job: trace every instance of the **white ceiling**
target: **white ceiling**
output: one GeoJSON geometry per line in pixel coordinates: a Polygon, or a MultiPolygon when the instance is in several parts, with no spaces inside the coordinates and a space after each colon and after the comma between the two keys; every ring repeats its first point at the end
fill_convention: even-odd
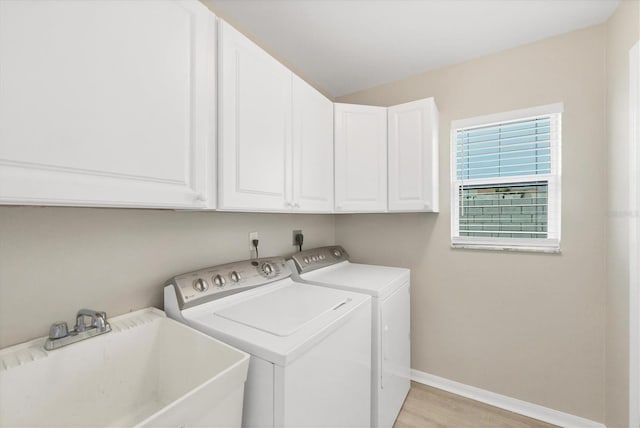
{"type": "Polygon", "coordinates": [[[331,96],[342,95],[509,48],[603,22],[612,14],[620,0],[208,0],[221,14],[277,56],[281,58],[331,96]]]}

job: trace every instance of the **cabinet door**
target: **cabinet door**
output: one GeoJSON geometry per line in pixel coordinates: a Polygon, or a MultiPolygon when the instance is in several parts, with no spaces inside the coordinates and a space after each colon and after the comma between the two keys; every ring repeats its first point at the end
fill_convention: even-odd
{"type": "Polygon", "coordinates": [[[220,75],[219,96],[219,142],[218,149],[220,177],[218,207],[223,210],[280,211],[292,209],[289,186],[291,179],[291,72],[227,23],[219,21],[219,71],[220,75]]]}
{"type": "Polygon", "coordinates": [[[335,104],[335,212],[360,212],[385,211],[387,204],[387,109],[383,107],[345,104],[335,104]]]}
{"type": "Polygon", "coordinates": [[[214,165],[215,139],[215,16],[196,0],[106,1],[27,1],[1,0],[0,5],[0,203],[17,204],[194,208],[213,207],[215,199],[213,177],[206,176],[214,165]]]}
{"type": "Polygon", "coordinates": [[[388,140],[389,174],[389,211],[423,211],[438,212],[438,112],[433,98],[429,98],[388,108],[389,130],[388,140]]]}
{"type": "Polygon", "coordinates": [[[293,203],[296,211],[315,212],[333,212],[333,195],[334,178],[333,173],[333,103],[297,76],[293,76],[293,203]]]}

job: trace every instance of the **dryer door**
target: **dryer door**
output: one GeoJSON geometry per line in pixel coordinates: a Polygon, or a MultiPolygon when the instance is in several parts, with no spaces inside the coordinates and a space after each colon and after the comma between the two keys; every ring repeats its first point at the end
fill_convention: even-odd
{"type": "Polygon", "coordinates": [[[410,387],[410,288],[408,282],[381,303],[381,348],[382,352],[381,371],[381,388],[378,403],[378,418],[380,427],[392,427],[410,387]]]}

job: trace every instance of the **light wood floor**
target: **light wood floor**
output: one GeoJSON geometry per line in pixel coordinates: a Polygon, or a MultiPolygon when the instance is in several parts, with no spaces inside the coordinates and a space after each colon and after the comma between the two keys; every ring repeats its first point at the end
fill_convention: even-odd
{"type": "Polygon", "coordinates": [[[546,423],[446,392],[435,388],[412,382],[411,388],[393,428],[441,428],[445,427],[460,428],[487,428],[491,427],[528,428],[547,428],[555,426],[546,423]]]}

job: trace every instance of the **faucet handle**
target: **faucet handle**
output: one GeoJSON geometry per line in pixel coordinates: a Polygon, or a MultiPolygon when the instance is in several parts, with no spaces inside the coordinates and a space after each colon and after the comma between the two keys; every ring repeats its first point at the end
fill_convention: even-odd
{"type": "Polygon", "coordinates": [[[66,322],[55,322],[57,323],[53,323],[50,327],[49,334],[49,338],[52,339],[59,339],[68,335],[68,326],[66,322]]]}
{"type": "Polygon", "coordinates": [[[107,321],[107,316],[106,312],[102,311],[97,311],[95,315],[96,315],[94,319],[92,321],[92,326],[97,328],[101,331],[105,330],[109,324],[107,321]]]}

